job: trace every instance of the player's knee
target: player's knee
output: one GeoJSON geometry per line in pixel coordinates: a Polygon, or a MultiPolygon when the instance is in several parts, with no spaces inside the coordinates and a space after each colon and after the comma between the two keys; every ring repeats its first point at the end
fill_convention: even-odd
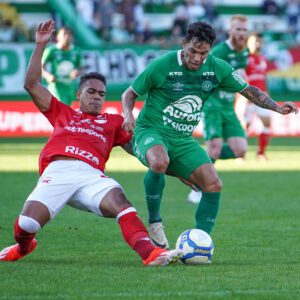
{"type": "Polygon", "coordinates": [[[208,154],[209,152],[209,155],[211,158],[215,160],[219,158],[221,153],[221,147],[215,146],[214,146],[210,148],[208,154]]]}
{"type": "Polygon", "coordinates": [[[169,159],[165,158],[164,159],[158,160],[157,161],[153,160],[149,162],[149,167],[153,172],[158,173],[166,173],[169,163],[169,159]]]}
{"type": "Polygon", "coordinates": [[[206,192],[221,192],[222,188],[223,184],[222,186],[222,181],[218,177],[216,178],[205,186],[203,187],[203,191],[206,192]]]}
{"type": "Polygon", "coordinates": [[[25,231],[29,233],[36,233],[40,228],[41,230],[41,225],[34,219],[33,218],[22,215],[20,215],[18,221],[19,226],[25,231]]]}
{"type": "Polygon", "coordinates": [[[246,147],[242,147],[240,148],[234,149],[233,151],[236,157],[238,158],[242,158],[246,155],[247,149],[246,147]]]}

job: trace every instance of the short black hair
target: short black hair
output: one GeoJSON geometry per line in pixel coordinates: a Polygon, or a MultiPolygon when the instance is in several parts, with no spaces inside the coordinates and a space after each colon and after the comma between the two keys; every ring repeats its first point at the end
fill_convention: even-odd
{"type": "Polygon", "coordinates": [[[81,76],[80,79],[78,89],[80,89],[83,84],[87,81],[91,79],[96,79],[100,81],[106,86],[106,80],[105,76],[97,72],[90,72],[81,76]]]}
{"type": "Polygon", "coordinates": [[[200,22],[195,22],[190,24],[188,27],[185,38],[186,42],[193,40],[191,39],[195,39],[199,42],[205,42],[209,44],[210,45],[212,45],[216,38],[216,33],[212,26],[205,22],[201,22],[199,21],[200,22]]]}

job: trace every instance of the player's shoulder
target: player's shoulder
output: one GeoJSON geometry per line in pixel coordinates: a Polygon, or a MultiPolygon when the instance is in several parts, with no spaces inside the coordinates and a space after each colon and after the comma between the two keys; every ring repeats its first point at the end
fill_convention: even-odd
{"type": "Polygon", "coordinates": [[[227,62],[223,59],[216,56],[212,54],[209,56],[210,60],[210,64],[213,65],[213,66],[218,68],[219,67],[228,67],[232,68],[229,64],[228,62],[227,62]]]}
{"type": "Polygon", "coordinates": [[[108,113],[104,113],[98,116],[101,116],[108,121],[117,123],[122,122],[123,124],[124,118],[121,114],[108,113]]]}

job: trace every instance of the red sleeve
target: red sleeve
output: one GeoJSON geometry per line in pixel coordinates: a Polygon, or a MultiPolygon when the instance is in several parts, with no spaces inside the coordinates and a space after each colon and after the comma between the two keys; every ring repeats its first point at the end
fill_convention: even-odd
{"type": "Polygon", "coordinates": [[[51,125],[54,126],[56,118],[60,115],[60,113],[64,112],[67,110],[74,110],[71,108],[63,103],[53,96],[52,96],[50,105],[48,111],[44,112],[43,111],[44,116],[48,119],[51,125]]]}
{"type": "Polygon", "coordinates": [[[122,127],[122,126],[124,119],[121,115],[114,115],[115,122],[116,126],[116,130],[115,137],[114,141],[113,146],[122,146],[127,143],[132,139],[132,135],[127,133],[122,127]]]}

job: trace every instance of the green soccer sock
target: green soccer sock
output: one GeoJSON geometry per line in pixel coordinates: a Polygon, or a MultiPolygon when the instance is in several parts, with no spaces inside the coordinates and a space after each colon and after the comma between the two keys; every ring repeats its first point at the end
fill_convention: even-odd
{"type": "Polygon", "coordinates": [[[222,160],[236,158],[236,156],[228,144],[223,144],[219,159],[224,159],[222,160]]]}
{"type": "Polygon", "coordinates": [[[210,234],[215,224],[218,211],[219,207],[220,197],[220,192],[202,192],[202,197],[197,209],[195,217],[196,219],[196,228],[203,230],[208,233],[210,234]]]}
{"type": "Polygon", "coordinates": [[[165,181],[164,174],[152,172],[149,168],[148,171],[144,179],[144,185],[148,210],[149,218],[149,223],[161,222],[162,220],[161,216],[160,215],[160,208],[163,191],[165,185],[165,181]]]}

